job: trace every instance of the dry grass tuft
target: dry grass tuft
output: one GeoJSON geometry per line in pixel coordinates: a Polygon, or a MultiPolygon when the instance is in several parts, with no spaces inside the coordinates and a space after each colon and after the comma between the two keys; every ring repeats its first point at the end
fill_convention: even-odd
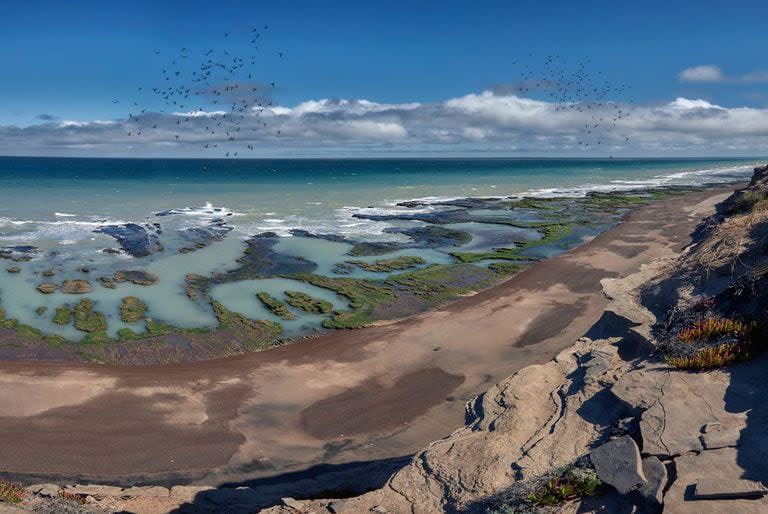
{"type": "Polygon", "coordinates": [[[714,229],[711,234],[698,244],[687,258],[702,268],[707,276],[714,270],[728,269],[732,275],[742,263],[741,257],[750,247],[761,246],[768,243],[768,231],[754,231],[755,226],[768,221],[768,201],[763,200],[755,204],[754,208],[748,213],[729,217],[714,229]],[[756,237],[755,232],[760,232],[756,237]]]}
{"type": "Polygon", "coordinates": [[[25,493],[24,488],[19,485],[0,479],[0,502],[15,504],[21,503],[25,497],[25,493]]]}

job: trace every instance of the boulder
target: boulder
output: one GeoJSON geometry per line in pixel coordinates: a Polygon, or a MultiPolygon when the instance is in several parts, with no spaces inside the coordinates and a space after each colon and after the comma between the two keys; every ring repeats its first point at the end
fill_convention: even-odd
{"type": "Polygon", "coordinates": [[[628,436],[621,436],[590,451],[589,455],[599,478],[604,482],[614,486],[620,493],[625,494],[644,486],[648,482],[643,472],[641,459],[639,450],[634,440],[628,436]]]}
{"type": "Polygon", "coordinates": [[[42,283],[38,285],[37,284],[36,288],[38,291],[44,294],[51,294],[55,292],[57,288],[56,284],[50,283],[42,283]]]}
{"type": "Polygon", "coordinates": [[[643,473],[648,482],[640,488],[639,491],[647,501],[654,504],[661,505],[663,500],[663,492],[668,480],[668,475],[666,467],[658,458],[653,456],[642,459],[642,467],[643,473]]]}
{"type": "Polygon", "coordinates": [[[83,294],[92,292],[92,288],[88,280],[80,279],[70,279],[64,281],[62,285],[62,292],[68,294],[83,294]]]}
{"type": "Polygon", "coordinates": [[[140,270],[120,270],[115,273],[113,277],[113,282],[130,282],[137,285],[147,286],[152,285],[158,281],[158,277],[151,273],[140,270]]]}

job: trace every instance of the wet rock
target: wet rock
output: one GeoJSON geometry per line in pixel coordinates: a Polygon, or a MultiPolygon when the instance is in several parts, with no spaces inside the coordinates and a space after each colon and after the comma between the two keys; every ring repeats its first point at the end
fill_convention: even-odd
{"type": "Polygon", "coordinates": [[[42,276],[46,277],[50,277],[55,275],[55,272],[51,269],[47,269],[42,272],[42,276]]]}
{"type": "Polygon", "coordinates": [[[110,289],[116,289],[116,285],[111,277],[99,277],[99,281],[103,287],[110,289]]]}
{"type": "Polygon", "coordinates": [[[151,273],[140,270],[120,270],[115,273],[112,279],[115,282],[130,282],[137,285],[147,286],[152,285],[158,281],[158,277],[151,273]]]}
{"type": "MultiPolygon", "coordinates": [[[[201,248],[205,247],[211,243],[222,239],[234,228],[228,226],[221,220],[215,221],[207,226],[186,228],[178,231],[179,235],[187,240],[197,248],[201,248]]],[[[181,250],[193,250],[192,248],[186,247],[181,250]]]]}
{"type": "Polygon", "coordinates": [[[397,233],[405,235],[411,238],[417,245],[425,247],[461,246],[470,242],[473,238],[469,233],[440,226],[429,225],[424,227],[402,228],[389,228],[384,231],[388,233],[397,233]]]}
{"type": "Polygon", "coordinates": [[[18,267],[15,266],[7,268],[7,272],[10,273],[14,274],[16,273],[20,273],[21,269],[18,267]]]}
{"type": "Polygon", "coordinates": [[[57,288],[57,285],[52,283],[41,283],[36,286],[36,289],[40,292],[44,294],[51,294],[55,292],[57,288]]]}
{"type": "Polygon", "coordinates": [[[623,436],[600,446],[590,451],[589,455],[599,478],[604,482],[614,486],[621,494],[625,494],[644,486],[647,482],[643,472],[640,453],[635,441],[630,436],[623,436]]]}
{"type": "Polygon", "coordinates": [[[272,249],[280,240],[276,233],[266,232],[252,237],[246,241],[247,247],[243,256],[238,259],[239,267],[221,274],[215,275],[213,281],[219,283],[257,278],[313,272],[317,267],[316,263],[302,257],[278,253],[272,249]]]}
{"type": "Polygon", "coordinates": [[[63,281],[62,288],[62,292],[68,294],[83,294],[92,292],[92,288],[89,281],[81,279],[69,279],[63,281]]]}
{"type": "Polygon", "coordinates": [[[648,482],[639,489],[640,494],[649,502],[658,505],[662,504],[664,489],[667,483],[668,477],[666,466],[656,457],[651,456],[642,460],[642,467],[643,473],[648,482]]]}
{"type": "Polygon", "coordinates": [[[31,260],[33,254],[37,253],[39,250],[37,247],[24,245],[17,245],[19,246],[0,247],[0,259],[10,260],[16,262],[23,262],[31,260]]]}
{"type": "Polygon", "coordinates": [[[153,233],[148,229],[140,225],[133,223],[119,225],[110,225],[98,228],[95,232],[109,235],[116,239],[123,251],[134,257],[145,257],[157,251],[162,251],[162,247],[159,242],[157,235],[153,233]]]}

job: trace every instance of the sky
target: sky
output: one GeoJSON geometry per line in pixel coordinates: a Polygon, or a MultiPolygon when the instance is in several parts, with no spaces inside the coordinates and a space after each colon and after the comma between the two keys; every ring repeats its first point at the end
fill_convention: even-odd
{"type": "Polygon", "coordinates": [[[197,1],[67,2],[4,0],[0,32],[0,154],[46,155],[211,156],[238,152],[238,156],[483,155],[764,155],[768,134],[768,35],[768,5],[764,2],[565,2],[337,1],[317,2],[197,1]],[[211,50],[247,60],[237,77],[210,84],[184,82],[190,91],[201,92],[194,106],[169,105],[151,89],[165,86],[163,71],[181,74],[171,82],[178,85],[208,57],[202,54],[211,50]],[[235,142],[204,129],[221,105],[213,105],[211,91],[236,82],[257,88],[262,106],[249,105],[235,142]],[[589,92],[552,93],[559,82],[576,77],[590,85],[589,92]],[[591,109],[560,109],[565,104],[591,105],[591,109]],[[591,93],[593,87],[608,91],[600,99],[591,93]],[[607,120],[586,131],[599,117],[607,120]],[[256,28],[259,34],[257,45],[251,43],[256,28]],[[139,123],[131,117],[145,110],[139,123]],[[627,116],[614,120],[619,109],[627,116]],[[183,125],[171,127],[183,115],[183,125]]]}

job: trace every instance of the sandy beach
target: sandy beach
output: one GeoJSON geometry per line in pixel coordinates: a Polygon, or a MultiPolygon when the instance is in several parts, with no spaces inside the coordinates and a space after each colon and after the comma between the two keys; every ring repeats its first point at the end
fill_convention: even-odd
{"type": "Polygon", "coordinates": [[[636,209],[619,225],[580,247],[539,264],[490,289],[426,313],[395,322],[359,330],[327,332],[320,337],[258,353],[200,363],[142,367],[16,362],[0,363],[0,430],[11,443],[0,447],[0,471],[25,481],[40,477],[72,481],[89,479],[126,484],[146,481],[174,483],[192,481],[209,484],[302,471],[319,464],[373,461],[408,455],[464,424],[464,402],[524,366],[545,361],[591,328],[603,314],[606,301],[599,284],[602,278],[623,276],[656,258],[673,255],[689,243],[692,230],[736,186],[679,196],[636,209]]]}

